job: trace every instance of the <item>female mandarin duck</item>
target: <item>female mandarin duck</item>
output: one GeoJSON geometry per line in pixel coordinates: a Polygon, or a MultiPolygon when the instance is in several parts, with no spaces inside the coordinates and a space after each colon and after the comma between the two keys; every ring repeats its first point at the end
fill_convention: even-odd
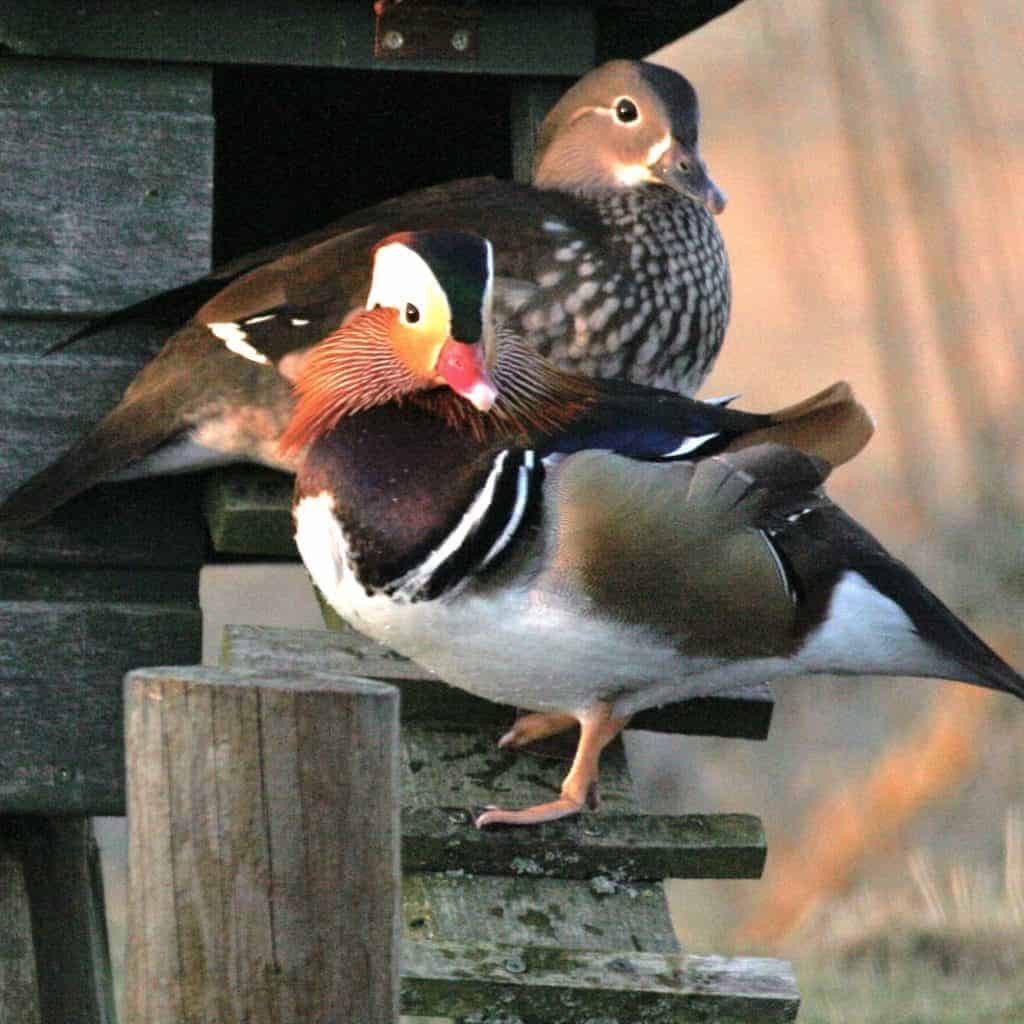
{"type": "Polygon", "coordinates": [[[314,235],[240,259],[200,281],[120,312],[95,326],[132,318],[187,321],[133,381],[122,400],[78,445],[0,504],[0,526],[29,524],[100,480],[164,474],[247,460],[295,471],[295,451],[284,457],[277,443],[293,407],[291,384],[307,348],[337,328],[365,296],[367,260],[373,245],[397,229],[458,227],[493,238],[499,249],[493,313],[566,368],[694,392],[709,371],[724,337],[731,299],[725,248],[713,218],[726,201],[707,173],[698,145],[699,106],[694,89],[683,76],[656,64],[619,60],[592,70],[567,92],[542,123],[531,186],[485,178],[456,181],[415,192],[350,215],[314,235]]]}
{"type": "Polygon", "coordinates": [[[872,422],[843,385],[773,416],[748,414],[635,385],[593,380],[558,370],[512,333],[493,335],[491,245],[477,237],[439,232],[395,235],[376,248],[367,309],[313,349],[297,382],[298,404],[281,444],[291,451],[309,448],[297,477],[294,508],[297,542],[305,564],[325,597],[352,625],[475,694],[533,710],[498,742],[516,746],[580,722],[579,746],[558,800],[524,810],[487,809],[476,824],[533,824],[578,812],[594,795],[600,752],[637,711],[731,684],[809,673],[879,673],[956,679],[1024,696],[1024,680],[819,489],[829,470],[864,447],[872,422]]]}

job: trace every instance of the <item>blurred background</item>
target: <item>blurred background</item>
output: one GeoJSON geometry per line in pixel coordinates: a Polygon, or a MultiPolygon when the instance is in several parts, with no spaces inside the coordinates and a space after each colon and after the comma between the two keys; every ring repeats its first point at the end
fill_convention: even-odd
{"type": "MultiPolygon", "coordinates": [[[[691,76],[702,98],[704,157],[731,200],[720,221],[734,270],[734,313],[724,352],[704,395],[741,392],[746,405],[769,408],[840,378],[849,379],[877,418],[877,435],[864,454],[833,477],[829,490],[1013,664],[1024,664],[1024,462],[1020,395],[1024,384],[1024,198],[1015,186],[1024,171],[1024,7],[1011,1],[752,0],[655,57],[691,76]]],[[[658,757],[634,758],[658,809],[734,809],[761,814],[768,836],[768,866],[761,882],[673,883],[673,908],[681,939],[691,949],[778,951],[794,958],[805,999],[802,1021],[1022,1021],[1024,1011],[1024,706],[963,685],[884,679],[817,679],[781,684],[771,736],[763,745],[692,739],[658,757]]]]}
{"type": "MultiPolygon", "coordinates": [[[[1024,105],[1024,11],[1019,0],[915,0],[752,0],[654,57],[691,77],[703,101],[703,156],[731,200],[720,221],[733,264],[734,312],[723,355],[704,396],[741,392],[745,409],[785,405],[839,378],[849,379],[877,419],[878,433],[864,455],[834,476],[829,490],[1013,664],[1024,665],[1024,459],[1020,446],[1024,376],[1024,105]]],[[[768,866],[760,882],[671,882],[673,916],[686,951],[778,953],[793,958],[804,997],[801,1022],[1024,1022],[1024,705],[961,685],[898,680],[816,678],[782,684],[771,735],[764,744],[632,734],[628,746],[648,808],[664,812],[733,811],[760,814],[768,834],[768,866]]],[[[208,660],[213,661],[224,621],[320,627],[319,614],[304,574],[298,566],[209,567],[202,577],[208,660]]]]}

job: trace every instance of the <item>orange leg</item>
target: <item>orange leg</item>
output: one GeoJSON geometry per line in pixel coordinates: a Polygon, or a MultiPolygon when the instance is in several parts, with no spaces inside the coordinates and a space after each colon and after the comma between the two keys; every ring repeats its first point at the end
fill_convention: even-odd
{"type": "Polygon", "coordinates": [[[498,746],[518,748],[573,728],[577,723],[576,717],[568,714],[536,712],[520,716],[513,725],[498,741],[498,746]]]}
{"type": "Polygon", "coordinates": [[[478,828],[496,824],[529,825],[558,819],[580,812],[597,786],[600,755],[605,746],[625,727],[629,720],[628,716],[616,718],[611,717],[612,704],[598,701],[580,718],[581,733],[572,766],[562,785],[560,796],[557,800],[516,811],[492,808],[485,811],[474,820],[478,828]]]}

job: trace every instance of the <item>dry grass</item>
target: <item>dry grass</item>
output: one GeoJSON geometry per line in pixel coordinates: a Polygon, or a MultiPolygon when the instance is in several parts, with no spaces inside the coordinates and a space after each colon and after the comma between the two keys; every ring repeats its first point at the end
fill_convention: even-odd
{"type": "Polygon", "coordinates": [[[1005,816],[1003,872],[957,864],[940,872],[928,854],[916,851],[907,858],[906,884],[901,891],[882,891],[867,885],[826,912],[804,930],[799,942],[801,949],[812,945],[819,951],[801,962],[797,968],[805,1001],[801,1024],[957,1024],[1024,1021],[1024,808],[1014,808],[1005,816]]]}
{"type": "Polygon", "coordinates": [[[1024,1019],[1024,987],[1019,977],[1015,979],[966,976],[962,974],[944,974],[927,963],[905,958],[893,961],[885,969],[863,964],[852,965],[833,960],[804,961],[797,966],[803,998],[799,1024],[1020,1024],[1024,1019]]]}

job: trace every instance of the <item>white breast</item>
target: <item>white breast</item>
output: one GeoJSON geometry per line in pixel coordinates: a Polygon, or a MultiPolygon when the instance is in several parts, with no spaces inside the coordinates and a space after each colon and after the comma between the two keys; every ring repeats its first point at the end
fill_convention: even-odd
{"type": "Polygon", "coordinates": [[[297,545],[314,582],[337,612],[356,628],[410,658],[448,682],[488,699],[538,710],[579,711],[595,700],[680,676],[681,660],[676,650],[630,628],[583,617],[558,596],[512,585],[493,588],[472,585],[456,594],[429,601],[400,602],[380,593],[368,594],[353,572],[344,535],[334,513],[335,502],[329,493],[301,499],[295,511],[297,545]]]}

